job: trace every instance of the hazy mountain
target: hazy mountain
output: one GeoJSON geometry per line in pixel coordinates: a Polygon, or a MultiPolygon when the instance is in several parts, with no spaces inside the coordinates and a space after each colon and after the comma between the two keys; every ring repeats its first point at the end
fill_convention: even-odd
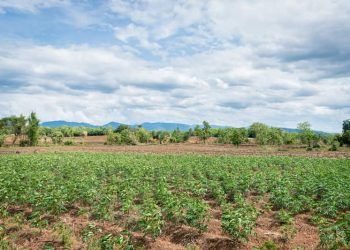
{"type": "Polygon", "coordinates": [[[57,121],[54,121],[42,122],[40,125],[44,127],[48,127],[53,128],[65,126],[72,127],[100,127],[98,126],[87,123],[81,122],[69,122],[61,120],[57,121]]]}
{"type": "Polygon", "coordinates": [[[111,127],[115,129],[115,128],[119,127],[122,123],[114,122],[110,122],[102,126],[105,127],[111,127]]]}
{"type": "MultiPolygon", "coordinates": [[[[41,123],[41,126],[48,127],[52,128],[65,126],[72,127],[89,127],[93,128],[100,127],[111,127],[114,129],[121,125],[123,123],[115,122],[110,122],[106,124],[102,125],[95,125],[87,123],[79,122],[69,122],[61,120],[57,121],[50,121],[41,123]]],[[[196,125],[192,125],[180,123],[155,122],[153,123],[149,122],[145,122],[139,125],[148,130],[164,130],[171,131],[178,128],[183,131],[187,130],[191,128],[193,129],[196,125]]],[[[280,128],[284,131],[292,133],[298,133],[299,131],[298,129],[292,128],[280,128]]],[[[213,128],[220,128],[229,127],[227,126],[212,125],[213,128]]],[[[331,134],[326,132],[321,131],[314,131],[315,133],[320,134],[331,134]]],[[[134,127],[139,126],[135,124],[134,125],[130,125],[128,126],[134,127]]]]}

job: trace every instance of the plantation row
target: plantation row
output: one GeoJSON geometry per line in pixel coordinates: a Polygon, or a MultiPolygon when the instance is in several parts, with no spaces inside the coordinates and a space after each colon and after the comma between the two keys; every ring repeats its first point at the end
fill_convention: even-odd
{"type": "MultiPolygon", "coordinates": [[[[207,230],[210,217],[210,207],[208,201],[216,202],[222,212],[221,218],[222,228],[235,242],[245,242],[256,225],[256,221],[261,212],[248,199],[253,195],[259,199],[268,199],[264,209],[278,211],[278,221],[286,230],[286,239],[293,238],[293,219],[295,215],[308,213],[312,216],[310,222],[319,228],[320,236],[320,244],[327,248],[350,247],[350,159],[318,159],[282,157],[218,157],[191,155],[155,155],[133,154],[81,153],[65,153],[61,154],[13,155],[0,157],[0,198],[1,218],[12,216],[8,209],[14,206],[32,209],[30,215],[26,215],[27,221],[38,227],[50,226],[41,215],[49,214],[57,216],[70,211],[74,207],[80,207],[79,214],[87,213],[94,220],[105,220],[122,227],[131,232],[141,232],[146,236],[157,237],[163,234],[166,227],[170,225],[185,225],[195,228],[201,233],[207,230]]],[[[77,237],[86,244],[95,244],[105,237],[112,246],[125,245],[127,241],[120,235],[108,235],[88,228],[77,237]]],[[[11,237],[0,233],[0,242],[7,244],[11,237]]]]}

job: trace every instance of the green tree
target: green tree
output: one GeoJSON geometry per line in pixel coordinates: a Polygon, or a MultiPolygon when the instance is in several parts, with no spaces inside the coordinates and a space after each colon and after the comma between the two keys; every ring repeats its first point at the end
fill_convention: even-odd
{"type": "Polygon", "coordinates": [[[203,126],[200,137],[201,137],[201,138],[204,142],[205,144],[206,142],[206,141],[211,135],[211,130],[210,132],[211,127],[209,123],[210,122],[204,121],[203,122],[203,126]]]}
{"type": "Polygon", "coordinates": [[[344,132],[342,136],[342,143],[348,145],[350,145],[350,130],[348,130],[344,132]]]}
{"type": "Polygon", "coordinates": [[[261,145],[265,145],[269,143],[270,129],[268,126],[262,123],[258,123],[258,122],[252,124],[249,129],[249,136],[250,136],[257,139],[256,140],[257,144],[261,145]]]}
{"type": "Polygon", "coordinates": [[[141,127],[140,127],[136,130],[136,134],[137,140],[141,143],[148,143],[151,137],[151,133],[145,129],[141,127]]]}
{"type": "Polygon", "coordinates": [[[6,134],[1,131],[0,132],[0,147],[2,147],[4,145],[6,137],[6,134]]]}
{"type": "Polygon", "coordinates": [[[121,139],[121,143],[123,144],[132,145],[136,145],[138,142],[137,138],[134,132],[129,129],[125,129],[120,132],[121,139]]]}
{"type": "Polygon", "coordinates": [[[230,131],[229,135],[231,143],[237,146],[237,147],[248,139],[248,133],[246,129],[244,128],[231,128],[230,131]]]}
{"type": "Polygon", "coordinates": [[[315,139],[315,135],[313,131],[311,130],[311,126],[309,122],[301,122],[303,123],[299,123],[297,128],[300,132],[299,133],[299,137],[302,143],[307,144],[309,148],[310,146],[311,148],[311,144],[315,139]]]}
{"type": "Polygon", "coordinates": [[[200,137],[202,132],[201,127],[198,125],[196,125],[194,129],[194,132],[193,132],[195,136],[196,136],[200,137]]]}
{"type": "Polygon", "coordinates": [[[343,127],[342,125],[343,131],[344,134],[345,132],[350,130],[350,119],[346,120],[344,120],[343,123],[343,127]]]}
{"type": "Polygon", "coordinates": [[[27,122],[25,117],[22,115],[18,116],[14,116],[3,118],[1,123],[5,130],[10,134],[14,134],[14,139],[12,143],[14,145],[18,138],[24,134],[25,133],[26,123],[27,122]]]}
{"type": "Polygon", "coordinates": [[[35,146],[38,144],[39,136],[39,120],[34,112],[32,112],[28,118],[28,127],[27,134],[30,146],[35,146]]]}
{"type": "Polygon", "coordinates": [[[121,124],[117,127],[119,128],[116,128],[115,132],[117,133],[121,133],[123,130],[130,129],[130,127],[129,126],[124,124],[121,124]]]}
{"type": "Polygon", "coordinates": [[[61,144],[63,140],[63,136],[64,137],[62,132],[58,129],[56,129],[52,131],[51,136],[52,142],[55,144],[61,144]]]}
{"type": "Polygon", "coordinates": [[[343,144],[350,145],[350,119],[343,121],[343,133],[341,137],[341,144],[343,144]]]}
{"type": "Polygon", "coordinates": [[[284,136],[283,135],[283,131],[279,128],[275,128],[271,127],[270,129],[269,127],[269,136],[268,143],[274,145],[281,145],[283,144],[283,140],[284,136]]]}

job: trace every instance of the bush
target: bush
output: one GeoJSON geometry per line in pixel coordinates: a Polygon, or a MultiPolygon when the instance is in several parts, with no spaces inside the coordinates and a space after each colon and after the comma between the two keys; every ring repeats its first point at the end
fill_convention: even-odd
{"type": "Polygon", "coordinates": [[[344,132],[342,136],[342,140],[343,144],[350,145],[350,130],[348,130],[344,132]]]}
{"type": "Polygon", "coordinates": [[[0,134],[0,147],[2,147],[3,146],[5,142],[6,136],[5,134],[0,134]]]}
{"type": "Polygon", "coordinates": [[[338,146],[336,142],[333,142],[330,148],[329,147],[329,151],[337,151],[338,150],[338,146]]]}
{"type": "Polygon", "coordinates": [[[132,145],[136,145],[138,143],[137,139],[135,135],[132,131],[128,129],[124,129],[120,134],[121,138],[121,143],[123,144],[132,145]]]}
{"type": "Polygon", "coordinates": [[[237,146],[248,140],[248,133],[246,129],[244,128],[233,128],[235,129],[231,129],[229,137],[230,137],[230,142],[235,145],[237,146]]]}
{"type": "Polygon", "coordinates": [[[143,128],[139,128],[138,130],[137,128],[136,135],[138,142],[143,143],[148,143],[151,137],[151,133],[145,129],[143,128]]]}
{"type": "Polygon", "coordinates": [[[72,140],[68,140],[64,142],[65,147],[66,146],[70,146],[75,145],[75,142],[72,140]]]}
{"type": "Polygon", "coordinates": [[[63,139],[63,133],[59,130],[55,130],[51,135],[52,142],[55,144],[61,144],[63,139]]]}
{"type": "Polygon", "coordinates": [[[30,145],[30,141],[28,140],[23,139],[19,141],[19,146],[21,147],[25,147],[30,145]]]}

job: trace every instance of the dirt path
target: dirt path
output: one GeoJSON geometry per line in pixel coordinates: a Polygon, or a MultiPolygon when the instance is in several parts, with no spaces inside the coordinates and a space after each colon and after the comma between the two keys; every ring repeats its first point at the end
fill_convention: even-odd
{"type": "Polygon", "coordinates": [[[74,152],[127,152],[150,153],[158,153],[163,154],[176,153],[174,154],[193,153],[215,155],[274,155],[297,156],[320,157],[329,157],[336,158],[343,157],[350,158],[350,148],[343,148],[339,151],[332,152],[332,151],[321,150],[307,151],[303,148],[283,147],[275,147],[245,146],[241,146],[237,147],[232,145],[208,144],[207,145],[201,144],[193,144],[181,143],[179,144],[155,145],[146,145],[126,146],[118,145],[114,146],[102,145],[89,145],[67,146],[30,147],[6,147],[0,148],[0,154],[31,153],[54,152],[65,152],[69,151],[74,152]]]}

